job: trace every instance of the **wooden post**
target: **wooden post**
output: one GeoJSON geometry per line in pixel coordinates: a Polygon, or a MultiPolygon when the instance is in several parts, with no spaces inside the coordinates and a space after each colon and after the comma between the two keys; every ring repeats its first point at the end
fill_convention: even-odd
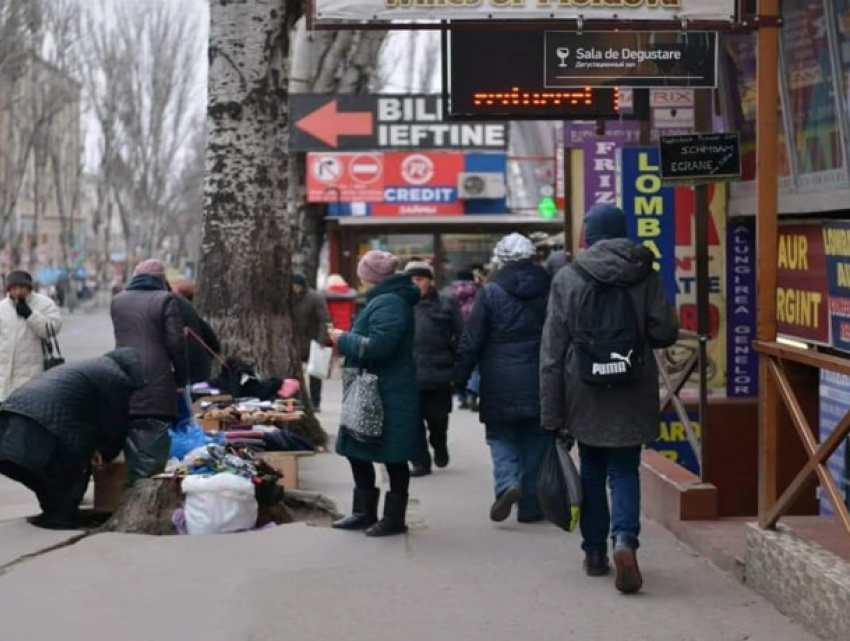
{"type": "MultiPolygon", "coordinates": [[[[777,318],[776,311],[778,212],[778,132],[781,125],[778,120],[778,60],[779,34],[776,22],[779,12],[779,0],[758,0],[758,10],[760,23],[757,33],[757,175],[757,308],[757,336],[760,341],[774,342],[777,336],[777,318]]],[[[778,497],[777,477],[778,455],[777,417],[779,400],[776,386],[769,374],[769,356],[761,354],[760,359],[759,402],[759,478],[760,482],[759,519],[761,526],[765,526],[765,516],[778,497]]]]}

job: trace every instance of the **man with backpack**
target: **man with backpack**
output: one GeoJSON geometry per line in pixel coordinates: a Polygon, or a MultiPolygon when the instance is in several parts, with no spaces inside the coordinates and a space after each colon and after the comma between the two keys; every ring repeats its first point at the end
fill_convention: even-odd
{"type": "Polygon", "coordinates": [[[595,205],[584,215],[586,250],[569,266],[559,271],[553,282],[541,349],[541,420],[545,429],[561,432],[579,443],[583,497],[580,523],[585,554],[584,569],[589,576],[607,576],[609,568],[607,537],[612,536],[617,589],[624,593],[636,593],[643,584],[636,557],[640,527],[640,490],[639,469],[642,446],[658,439],[660,420],[658,373],[652,350],[669,347],[677,340],[678,326],[653,265],[655,258],[649,249],[628,239],[624,211],[611,205],[595,205]],[[612,502],[610,508],[605,484],[610,484],[612,502]]]}

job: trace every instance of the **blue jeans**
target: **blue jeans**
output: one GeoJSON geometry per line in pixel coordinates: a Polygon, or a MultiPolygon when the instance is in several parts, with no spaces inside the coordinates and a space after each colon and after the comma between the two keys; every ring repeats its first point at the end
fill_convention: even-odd
{"type": "Polygon", "coordinates": [[[640,531],[640,491],[639,468],[641,457],[641,447],[600,448],[579,443],[583,497],[580,524],[583,540],[583,549],[587,552],[606,552],[607,540],[610,532],[612,539],[620,539],[637,550],[640,531]],[[610,510],[606,484],[610,484],[611,496],[610,510]]]}
{"type": "Polygon", "coordinates": [[[545,452],[551,438],[536,422],[532,423],[487,424],[487,442],[490,447],[493,465],[495,493],[497,499],[510,486],[517,486],[521,488],[521,496],[518,506],[519,517],[533,519],[543,517],[537,498],[536,487],[538,472],[545,452]]]}
{"type": "Polygon", "coordinates": [[[467,384],[467,391],[478,396],[480,395],[480,380],[481,382],[480,372],[477,366],[473,371],[473,372],[467,384]]]}

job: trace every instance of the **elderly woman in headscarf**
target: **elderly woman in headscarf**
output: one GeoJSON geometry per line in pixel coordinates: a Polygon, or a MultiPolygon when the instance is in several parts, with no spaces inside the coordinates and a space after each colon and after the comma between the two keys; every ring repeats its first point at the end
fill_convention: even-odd
{"type": "Polygon", "coordinates": [[[414,308],[420,300],[420,291],[413,284],[410,274],[397,274],[399,260],[391,253],[370,250],[359,262],[357,272],[366,293],[366,305],[358,315],[349,333],[333,327],[328,334],[345,358],[346,367],[360,368],[378,376],[383,416],[382,434],[379,442],[365,442],[341,429],[336,442],[336,452],[349,460],[355,484],[352,513],[332,524],[336,530],[364,530],[367,536],[380,537],[407,532],[406,515],[410,477],[408,462],[420,456],[420,437],[421,421],[414,349],[415,327],[414,308]],[[385,498],[383,518],[377,519],[380,492],[377,488],[374,463],[384,463],[388,472],[390,489],[385,498]]]}
{"type": "Polygon", "coordinates": [[[550,286],[550,277],[544,268],[533,263],[535,248],[527,237],[515,233],[501,239],[495,249],[493,259],[499,268],[492,279],[479,293],[461,343],[459,361],[454,378],[456,386],[464,386],[476,365],[480,368],[481,381],[479,418],[485,425],[493,463],[495,499],[490,511],[490,519],[497,522],[506,520],[518,502],[518,521],[525,523],[536,522],[543,518],[536,494],[536,476],[549,439],[540,424],[539,381],[539,354],[550,286]]]}

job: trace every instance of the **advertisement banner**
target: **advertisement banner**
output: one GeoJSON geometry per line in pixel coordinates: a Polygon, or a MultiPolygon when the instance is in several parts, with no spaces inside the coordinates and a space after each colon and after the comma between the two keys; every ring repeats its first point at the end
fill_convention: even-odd
{"type": "MultiPolygon", "coordinates": [[[[697,475],[701,473],[697,459],[688,439],[684,425],[676,412],[667,412],[661,415],[660,432],[660,438],[647,446],[655,450],[672,461],[677,463],[697,475]]],[[[701,432],[698,412],[689,412],[689,420],[698,438],[701,438],[701,432]]]]}
{"type": "Polygon", "coordinates": [[[756,282],[757,263],[756,255],[755,218],[739,218],[728,221],[726,239],[727,261],[726,265],[727,311],[727,381],[726,392],[728,398],[753,398],[758,396],[758,383],[759,379],[758,356],[751,344],[756,339],[757,319],[756,282]]]}
{"type": "Polygon", "coordinates": [[[617,21],[648,21],[729,22],[735,20],[737,0],[606,0],[602,2],[591,2],[587,0],[465,0],[450,3],[431,0],[314,0],[315,21],[319,22],[350,21],[369,23],[392,21],[474,20],[479,21],[506,20],[581,20],[586,23],[596,20],[617,21]]]}
{"type": "Polygon", "coordinates": [[[830,341],[830,331],[826,261],[824,251],[824,239],[821,224],[780,224],[778,244],[777,303],[778,332],[789,337],[828,345],[830,341]]]}
{"type": "Polygon", "coordinates": [[[385,167],[383,197],[381,202],[375,204],[370,211],[373,216],[436,215],[460,215],[464,213],[463,203],[458,199],[457,183],[459,174],[464,170],[464,154],[459,152],[445,152],[441,153],[384,153],[385,167]]]}
{"type": "Polygon", "coordinates": [[[850,352],[850,223],[835,221],[826,221],[823,226],[824,244],[829,292],[829,319],[831,331],[832,345],[837,349],[850,352]]]}
{"type": "Polygon", "coordinates": [[[688,32],[688,39],[680,39],[676,32],[656,32],[546,31],[544,37],[544,86],[549,89],[589,86],[597,87],[604,86],[642,88],[659,87],[715,87],[717,76],[717,34],[710,32],[688,32]]]}
{"type": "Polygon", "coordinates": [[[438,95],[365,95],[292,94],[289,99],[290,113],[290,134],[289,147],[291,151],[358,151],[420,149],[503,151],[508,147],[509,122],[449,122],[444,119],[442,97],[438,95]]]}
{"type": "Polygon", "coordinates": [[[617,137],[596,137],[585,141],[583,146],[584,152],[584,212],[597,204],[617,205],[617,159],[621,144],[621,139],[617,137]]]}
{"type": "MultiPolygon", "coordinates": [[[[709,388],[713,390],[723,390],[726,385],[726,304],[724,275],[725,271],[725,249],[722,241],[725,237],[726,217],[726,186],[722,184],[709,185],[708,251],[709,255],[709,331],[707,376],[709,388]]],[[[698,319],[696,303],[696,289],[695,220],[696,212],[694,192],[690,187],[678,187],[675,191],[675,256],[676,306],[681,328],[693,332],[698,331],[698,319]]],[[[695,341],[683,341],[665,351],[665,360],[669,373],[676,374],[697,347],[695,341]]],[[[696,384],[695,378],[689,382],[696,384]]]]}
{"type": "Polygon", "coordinates": [[[677,291],[675,255],[675,189],[663,185],[659,173],[659,154],[657,148],[625,148],[620,151],[620,205],[624,211],[630,214],[627,218],[630,237],[648,247],[656,258],[655,268],[658,272],[671,307],[676,304],[677,291]]]}
{"type": "MultiPolygon", "coordinates": [[[[595,122],[589,121],[566,121],[563,125],[563,137],[565,148],[582,148],[587,141],[597,138],[597,126],[595,122]]],[[[617,139],[621,145],[638,145],[640,140],[640,122],[630,120],[628,121],[605,121],[605,137],[617,139]]]]}
{"type": "MultiPolygon", "coordinates": [[[[850,377],[825,370],[820,370],[819,432],[820,442],[824,442],[831,434],[838,424],[850,410],[850,377]]],[[[827,462],[827,467],[841,490],[846,503],[850,506],[850,472],[847,468],[847,452],[848,444],[845,440],[827,462]]],[[[818,487],[818,492],[821,515],[830,516],[835,514],[834,507],[825,494],[822,487],[818,487]]]]}

